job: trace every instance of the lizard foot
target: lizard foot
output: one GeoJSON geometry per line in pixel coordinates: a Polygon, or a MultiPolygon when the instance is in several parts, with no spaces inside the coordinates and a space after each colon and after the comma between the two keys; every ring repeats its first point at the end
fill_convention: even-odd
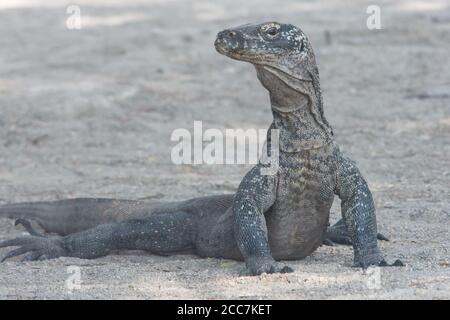
{"type": "Polygon", "coordinates": [[[66,255],[66,250],[64,247],[63,242],[61,237],[46,237],[35,231],[27,220],[18,219],[15,224],[22,224],[30,234],[32,236],[20,237],[0,242],[0,248],[13,247],[20,247],[7,253],[0,261],[3,262],[9,259],[17,256],[24,255],[22,261],[30,261],[52,259],[66,255]]]}
{"type": "Polygon", "coordinates": [[[290,267],[281,263],[277,262],[271,258],[257,257],[255,258],[248,258],[246,261],[246,267],[242,272],[241,270],[240,276],[253,276],[260,275],[264,273],[270,274],[275,273],[290,273],[294,270],[290,267]]]}
{"type": "Polygon", "coordinates": [[[390,264],[386,262],[386,260],[379,254],[375,254],[377,255],[370,255],[363,258],[357,260],[357,262],[355,259],[354,267],[359,267],[365,269],[366,269],[371,266],[386,267],[402,267],[406,265],[400,260],[398,258],[394,263],[390,264]]]}
{"type": "Polygon", "coordinates": [[[379,264],[378,265],[378,266],[383,267],[402,267],[406,265],[400,260],[398,259],[394,261],[394,263],[390,264],[389,264],[384,260],[379,264]]]}
{"type": "MultiPolygon", "coordinates": [[[[332,246],[335,244],[348,245],[352,245],[351,239],[343,220],[342,219],[332,226],[328,228],[323,244],[328,246],[332,246]]],[[[390,241],[387,237],[380,233],[377,233],[377,240],[390,241]]]]}

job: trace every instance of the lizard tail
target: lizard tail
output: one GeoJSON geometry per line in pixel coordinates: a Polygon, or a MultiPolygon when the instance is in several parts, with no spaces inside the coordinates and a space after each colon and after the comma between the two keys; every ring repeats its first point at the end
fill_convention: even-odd
{"type": "Polygon", "coordinates": [[[34,221],[46,231],[65,235],[85,230],[96,226],[103,223],[108,223],[118,220],[117,211],[112,209],[131,203],[125,200],[79,198],[75,199],[47,202],[38,202],[11,204],[0,206],[0,218],[22,219],[34,221]]]}
{"type": "Polygon", "coordinates": [[[41,203],[20,203],[18,204],[12,204],[0,206],[0,217],[4,217],[9,218],[16,219],[20,218],[33,219],[33,220],[42,215],[43,212],[45,212],[45,206],[41,203]]]}

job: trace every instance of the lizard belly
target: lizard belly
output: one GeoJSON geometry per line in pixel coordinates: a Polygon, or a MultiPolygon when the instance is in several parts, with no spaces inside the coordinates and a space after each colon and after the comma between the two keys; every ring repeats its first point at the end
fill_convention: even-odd
{"type": "Polygon", "coordinates": [[[300,259],[309,255],[322,244],[328,225],[330,209],[334,198],[333,188],[334,184],[334,177],[333,170],[327,164],[327,158],[320,154],[298,159],[284,161],[289,163],[284,165],[281,157],[280,162],[279,179],[277,199],[267,217],[267,223],[270,248],[275,259],[300,259]]]}

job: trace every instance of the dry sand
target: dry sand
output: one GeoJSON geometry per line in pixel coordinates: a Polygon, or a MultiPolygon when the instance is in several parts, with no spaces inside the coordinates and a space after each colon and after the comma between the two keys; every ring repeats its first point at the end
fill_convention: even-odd
{"type": "MultiPolygon", "coordinates": [[[[289,262],[296,272],[286,275],[263,275],[259,277],[236,277],[243,263],[190,256],[161,257],[136,252],[114,255],[91,261],[68,258],[42,262],[22,263],[16,260],[0,264],[0,299],[120,298],[157,299],[199,298],[354,299],[450,298],[449,244],[450,196],[449,192],[450,118],[450,1],[410,0],[380,1],[382,30],[367,30],[366,25],[366,7],[374,1],[268,1],[103,0],[65,1],[2,0],[0,6],[0,203],[84,197],[152,198],[170,200],[234,191],[249,166],[174,166],[170,160],[170,133],[177,128],[192,129],[194,120],[202,120],[205,128],[266,128],[271,121],[267,94],[257,81],[252,66],[230,60],[216,53],[213,44],[217,31],[229,26],[274,19],[299,25],[309,36],[315,48],[321,74],[326,114],[344,151],[355,159],[368,180],[376,202],[380,229],[393,240],[380,246],[389,261],[400,258],[408,265],[403,268],[384,268],[365,275],[352,267],[352,249],[344,246],[322,247],[305,260],[289,262]],[[81,30],[66,30],[66,9],[69,4],[80,4],[83,18],[81,30]],[[74,282],[69,266],[79,266],[81,285],[69,290],[74,282]]],[[[2,219],[0,223],[0,240],[22,235],[23,230],[14,228],[10,220],[2,219]]],[[[333,221],[339,217],[339,207],[337,202],[333,210],[333,221]]]]}

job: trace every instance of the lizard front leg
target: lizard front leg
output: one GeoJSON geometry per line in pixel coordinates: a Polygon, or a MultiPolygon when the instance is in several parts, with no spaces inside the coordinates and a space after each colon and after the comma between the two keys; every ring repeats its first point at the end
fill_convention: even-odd
{"type": "Polygon", "coordinates": [[[264,273],[274,273],[279,272],[284,273],[293,271],[292,269],[275,261],[271,254],[268,239],[268,232],[264,215],[276,200],[277,175],[262,175],[260,171],[263,166],[257,165],[245,176],[240,185],[234,199],[233,206],[233,213],[235,217],[235,237],[239,248],[246,262],[246,268],[243,275],[258,275],[264,273]]]}
{"type": "MultiPolygon", "coordinates": [[[[337,183],[335,192],[341,198],[341,207],[344,224],[349,236],[349,242],[353,245],[354,253],[354,265],[359,267],[366,268],[372,265],[384,266],[388,266],[381,253],[378,247],[377,240],[378,236],[374,202],[370,191],[367,184],[355,164],[351,159],[343,156],[339,158],[337,173],[337,183]]],[[[393,265],[398,266],[404,265],[401,261],[397,260],[393,265]]]]}

